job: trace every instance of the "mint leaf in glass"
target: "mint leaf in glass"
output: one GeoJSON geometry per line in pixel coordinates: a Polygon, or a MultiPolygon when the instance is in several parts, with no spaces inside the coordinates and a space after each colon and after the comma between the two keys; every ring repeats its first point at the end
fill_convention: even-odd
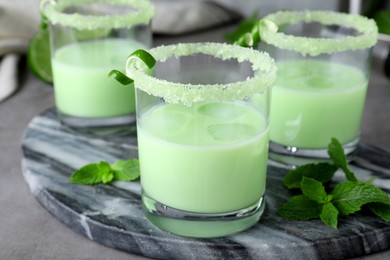
{"type": "Polygon", "coordinates": [[[72,174],[70,178],[69,179],[70,182],[75,183],[89,185],[97,184],[102,182],[103,180],[103,175],[107,174],[111,169],[110,170],[110,165],[106,162],[98,162],[100,163],[93,164],[89,164],[81,168],[72,174]]]}
{"type": "Polygon", "coordinates": [[[324,187],[321,182],[311,178],[308,178],[304,176],[301,182],[301,189],[304,195],[310,199],[316,201],[316,202],[321,204],[325,203],[325,199],[327,196],[327,194],[324,187]]]}
{"type": "Polygon", "coordinates": [[[303,194],[297,195],[291,198],[284,204],[278,209],[277,213],[284,218],[290,220],[308,220],[312,219],[319,218],[322,209],[322,205],[310,199],[303,194]]]}
{"type": "Polygon", "coordinates": [[[321,221],[325,224],[333,228],[337,229],[338,219],[338,211],[336,207],[330,202],[328,202],[323,205],[322,210],[320,216],[321,221]]]}
{"type": "Polygon", "coordinates": [[[128,160],[120,160],[111,165],[112,168],[114,172],[115,179],[117,180],[130,181],[138,179],[140,177],[140,173],[139,162],[137,159],[130,159],[128,160]]]}
{"type": "Polygon", "coordinates": [[[344,153],[344,151],[341,145],[337,139],[333,138],[332,137],[331,142],[328,146],[328,153],[331,158],[336,166],[340,167],[345,173],[348,181],[354,181],[354,182],[358,181],[353,172],[349,169],[347,159],[344,153]]]}
{"type": "Polygon", "coordinates": [[[354,182],[348,181],[337,184],[331,193],[333,196],[332,202],[336,207],[341,215],[347,215],[353,213],[360,210],[362,206],[368,203],[377,202],[385,204],[390,206],[390,200],[387,193],[376,187],[370,184],[364,183],[354,182]]]}
{"type": "Polygon", "coordinates": [[[331,180],[338,168],[337,166],[327,163],[320,163],[316,164],[307,164],[299,167],[289,172],[285,177],[283,181],[284,185],[289,189],[296,188],[300,188],[302,179],[304,177],[312,178],[323,183],[331,180]]]}

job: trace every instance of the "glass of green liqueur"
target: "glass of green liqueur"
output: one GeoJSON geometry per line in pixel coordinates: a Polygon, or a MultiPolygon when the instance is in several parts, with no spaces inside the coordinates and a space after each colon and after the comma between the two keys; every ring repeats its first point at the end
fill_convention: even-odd
{"type": "Polygon", "coordinates": [[[219,43],[190,43],[157,47],[150,50],[150,54],[156,61],[153,71],[149,70],[143,61],[130,56],[127,62],[127,76],[134,80],[136,91],[137,117],[137,127],[143,206],[146,217],[159,228],[172,233],[192,237],[219,237],[242,231],[257,223],[264,209],[268,148],[268,119],[270,96],[269,88],[276,78],[276,67],[269,55],[260,51],[219,43]]]}
{"type": "Polygon", "coordinates": [[[278,75],[272,91],[272,98],[270,112],[270,159],[291,165],[298,165],[309,162],[328,160],[327,147],[333,137],[338,139],[343,146],[344,151],[351,160],[357,149],[359,138],[361,121],[370,72],[371,47],[377,42],[377,27],[374,21],[358,15],[353,15],[328,11],[280,11],[266,16],[259,24],[261,42],[260,49],[265,50],[275,59],[278,69],[278,75]]]}
{"type": "Polygon", "coordinates": [[[145,0],[43,0],[40,7],[42,15],[46,18],[49,29],[52,67],[56,108],[60,119],[63,124],[76,129],[89,131],[114,132],[129,129],[128,125],[135,122],[135,91],[133,87],[125,87],[106,76],[112,68],[124,71],[127,56],[136,49],[152,47],[152,35],[150,25],[154,10],[150,2],[145,0]]]}

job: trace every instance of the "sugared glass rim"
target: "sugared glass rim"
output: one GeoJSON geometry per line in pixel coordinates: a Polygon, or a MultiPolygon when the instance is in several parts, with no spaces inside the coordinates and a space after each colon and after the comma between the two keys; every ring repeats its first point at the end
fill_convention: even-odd
{"type": "Polygon", "coordinates": [[[353,50],[369,48],[376,44],[378,37],[378,29],[374,20],[358,15],[329,11],[314,11],[306,10],[304,11],[281,11],[264,16],[264,20],[274,22],[278,27],[285,24],[292,24],[300,22],[317,22],[324,25],[338,25],[355,29],[362,34],[355,36],[348,36],[341,38],[315,38],[290,35],[275,31],[264,23],[259,23],[259,28],[261,40],[278,48],[290,50],[298,52],[304,55],[308,54],[312,56],[316,56],[321,54],[328,53],[328,54],[338,52],[349,50],[353,50]]]}
{"type": "Polygon", "coordinates": [[[209,100],[240,100],[258,93],[264,92],[267,88],[272,86],[276,78],[276,66],[273,59],[267,53],[247,48],[221,43],[180,43],[178,44],[157,47],[149,50],[149,53],[155,58],[157,62],[164,62],[167,58],[174,57],[190,56],[196,54],[204,54],[213,56],[222,60],[236,59],[239,62],[247,61],[251,63],[252,68],[254,72],[254,76],[241,81],[224,84],[195,84],[171,82],[163,79],[160,79],[148,74],[148,70],[146,66],[141,60],[137,59],[129,58],[126,64],[126,75],[135,81],[135,87],[142,90],[151,95],[164,98],[167,103],[180,103],[189,106],[193,103],[209,100]]]}
{"type": "Polygon", "coordinates": [[[129,28],[135,25],[142,24],[149,24],[154,14],[154,6],[147,0],[65,0],[43,0],[40,5],[40,10],[43,16],[47,18],[53,24],[59,24],[76,28],[80,30],[91,30],[103,28],[129,28]],[[76,13],[74,14],[68,14],[63,12],[64,9],[71,6],[81,6],[93,3],[106,3],[112,5],[130,6],[138,10],[124,14],[106,15],[84,15],[76,13]]]}

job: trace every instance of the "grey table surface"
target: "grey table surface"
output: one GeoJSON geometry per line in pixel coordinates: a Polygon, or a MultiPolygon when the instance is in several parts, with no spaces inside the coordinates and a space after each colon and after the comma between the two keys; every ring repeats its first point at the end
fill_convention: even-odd
{"type": "MultiPolygon", "coordinates": [[[[40,81],[28,71],[23,61],[20,71],[20,79],[21,85],[19,91],[0,104],[0,179],[0,259],[95,259],[147,259],[143,257],[134,255],[101,245],[75,233],[60,222],[38,203],[30,192],[22,176],[21,165],[22,152],[20,146],[20,142],[27,125],[33,117],[49,108],[54,106],[53,91],[51,86],[40,81]]],[[[362,124],[361,141],[373,145],[390,152],[390,81],[383,76],[382,69],[382,61],[374,56],[372,71],[362,124]]],[[[223,28],[202,33],[178,37],[159,37],[155,39],[155,45],[195,41],[222,41],[222,32],[231,30],[231,28],[223,28]]],[[[365,256],[358,259],[371,259],[375,260],[390,259],[390,249],[373,255],[365,256]]]]}

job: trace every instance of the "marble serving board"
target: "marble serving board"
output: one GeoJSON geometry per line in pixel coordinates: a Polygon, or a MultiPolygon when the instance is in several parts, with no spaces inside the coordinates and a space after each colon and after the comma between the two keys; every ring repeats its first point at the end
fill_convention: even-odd
{"type": "MultiPolygon", "coordinates": [[[[277,208],[292,195],[282,185],[282,178],[288,170],[271,164],[268,168],[266,199],[266,210],[258,224],[246,231],[229,237],[212,239],[198,239],[186,238],[166,233],[151,225],[144,216],[142,211],[140,197],[141,188],[139,182],[116,182],[111,185],[86,186],[68,183],[68,178],[74,170],[86,164],[103,160],[111,163],[117,160],[137,157],[136,135],[132,134],[107,138],[79,134],[60,125],[54,109],[50,109],[32,119],[28,126],[22,141],[23,156],[22,161],[23,175],[33,195],[49,212],[72,230],[98,243],[132,253],[160,259],[334,259],[356,257],[390,249],[390,224],[372,215],[360,214],[340,218],[338,230],[327,227],[318,220],[308,221],[286,221],[275,214],[277,208]]],[[[371,146],[361,144],[358,156],[351,167],[360,179],[365,180],[375,177],[374,184],[390,193],[390,154],[371,146]]],[[[336,178],[342,179],[342,173],[336,173],[336,178]]]]}

